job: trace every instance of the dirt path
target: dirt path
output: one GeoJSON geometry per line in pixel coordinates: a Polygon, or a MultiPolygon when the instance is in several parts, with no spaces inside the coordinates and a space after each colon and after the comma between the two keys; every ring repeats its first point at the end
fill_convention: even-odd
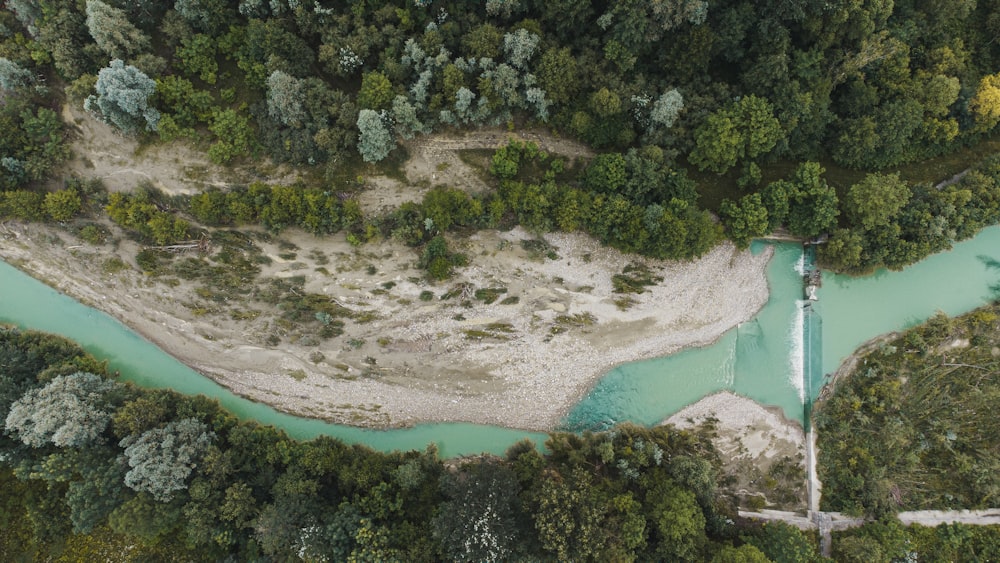
{"type": "Polygon", "coordinates": [[[208,160],[205,150],[188,143],[177,141],[166,144],[141,145],[136,139],[124,136],[75,105],[65,104],[62,109],[63,120],[73,129],[71,147],[73,155],[58,178],[70,175],[101,179],[110,191],[131,191],[141,182],[146,182],[169,195],[198,193],[209,187],[227,188],[234,184],[260,179],[261,172],[266,171],[272,182],[292,183],[299,175],[289,167],[271,165],[266,160],[235,167],[226,168],[215,165],[208,160]]]}
{"type": "MultiPolygon", "coordinates": [[[[780,521],[803,530],[817,529],[820,536],[820,545],[822,556],[829,558],[832,552],[832,532],[839,531],[861,526],[872,520],[865,518],[850,517],[836,512],[810,512],[808,517],[794,512],[763,510],[757,512],[739,511],[739,517],[767,521],[780,521]]],[[[897,513],[897,517],[904,526],[917,525],[932,527],[942,524],[989,525],[1000,525],[1000,508],[979,510],[925,511],[911,511],[897,513]]]]}
{"type": "Polygon", "coordinates": [[[422,136],[402,143],[409,156],[403,167],[406,182],[383,176],[369,178],[366,182],[366,190],[359,195],[359,203],[365,212],[374,213],[393,208],[409,201],[420,201],[426,192],[437,185],[461,189],[470,193],[480,193],[492,189],[482,170],[488,166],[488,157],[482,156],[482,169],[474,168],[460,155],[460,151],[481,149],[494,150],[513,140],[536,143],[541,150],[564,157],[572,162],[593,157],[593,152],[587,147],[575,141],[555,137],[545,131],[531,130],[511,132],[497,128],[490,128],[473,132],[445,133],[422,136]]]}

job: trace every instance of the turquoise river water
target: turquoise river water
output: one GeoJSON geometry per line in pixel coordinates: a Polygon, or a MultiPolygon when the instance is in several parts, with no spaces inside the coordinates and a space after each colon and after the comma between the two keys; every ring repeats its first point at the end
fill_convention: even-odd
{"type": "MultiPolygon", "coordinates": [[[[880,272],[862,279],[824,274],[818,302],[810,304],[803,300],[802,273],[810,261],[797,244],[777,244],[767,272],[772,296],[755,318],[726,333],[713,345],[647,361],[626,364],[608,373],[565,419],[567,429],[603,428],[623,420],[652,425],[705,395],[724,388],[782,409],[790,419],[805,421],[807,406],[820,390],[824,377],[861,343],[880,334],[918,324],[939,310],[951,315],[960,314],[997,297],[1000,270],[989,265],[1000,260],[1000,227],[991,227],[975,238],[899,272],[880,272]]],[[[177,361],[112,318],[59,293],[0,260],[0,321],[58,334],[76,340],[97,357],[107,359],[111,368],[120,371],[124,379],[146,387],[168,387],[184,393],[209,395],[240,416],[280,427],[296,438],[307,439],[324,433],[352,443],[363,443],[380,450],[421,449],[434,442],[444,457],[485,451],[499,453],[518,440],[528,438],[540,443],[546,435],[491,426],[456,423],[419,425],[412,428],[381,431],[365,430],[287,415],[235,395],[177,361]]],[[[761,252],[764,243],[755,243],[754,251],[761,252]]]]}

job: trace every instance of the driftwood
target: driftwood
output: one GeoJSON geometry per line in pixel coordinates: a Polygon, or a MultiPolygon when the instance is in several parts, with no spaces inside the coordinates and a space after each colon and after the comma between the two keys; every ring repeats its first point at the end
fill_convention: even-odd
{"type": "Polygon", "coordinates": [[[965,367],[972,368],[984,371],[991,371],[990,369],[980,366],[962,363],[950,363],[942,362],[941,366],[954,367],[965,367]]]}
{"type": "Polygon", "coordinates": [[[147,247],[156,250],[163,250],[173,252],[181,252],[189,250],[196,250],[202,253],[206,253],[209,251],[211,244],[211,240],[204,234],[200,239],[196,240],[182,241],[169,245],[155,246],[147,247]]]}

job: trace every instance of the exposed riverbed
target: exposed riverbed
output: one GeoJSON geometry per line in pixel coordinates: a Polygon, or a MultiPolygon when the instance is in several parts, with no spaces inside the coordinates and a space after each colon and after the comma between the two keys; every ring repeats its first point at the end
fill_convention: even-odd
{"type": "MultiPolygon", "coordinates": [[[[822,369],[811,382],[803,382],[802,357],[801,275],[797,265],[802,251],[795,245],[779,245],[767,271],[772,296],[758,316],[726,334],[712,346],[685,351],[665,358],[624,366],[612,371],[573,412],[569,419],[581,427],[628,420],[651,425],[706,395],[727,388],[764,404],[779,406],[791,420],[802,420],[801,396],[818,394],[823,373],[828,373],[859,344],[876,335],[918,324],[939,310],[951,315],[968,311],[996,296],[991,287],[1000,282],[1000,271],[989,265],[1000,257],[1000,228],[994,227],[946,252],[932,257],[901,272],[882,272],[861,279],[826,275],[816,308],[822,327],[822,356],[822,369]]],[[[538,440],[544,435],[492,426],[452,423],[419,425],[414,428],[372,431],[291,416],[236,396],[183,365],[108,316],[64,296],[5,263],[0,263],[0,320],[71,337],[124,373],[124,378],[143,386],[170,387],[186,393],[201,393],[218,398],[223,405],[242,416],[283,427],[293,436],[304,438],[326,433],[351,442],[362,442],[379,449],[422,449],[430,442],[437,443],[444,456],[483,451],[499,452],[524,436],[538,440]]]]}

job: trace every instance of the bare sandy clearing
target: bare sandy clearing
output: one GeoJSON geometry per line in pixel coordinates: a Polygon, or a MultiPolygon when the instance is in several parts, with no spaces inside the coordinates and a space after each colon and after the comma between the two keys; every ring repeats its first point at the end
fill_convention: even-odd
{"type": "Polygon", "coordinates": [[[801,424],[787,420],[778,409],[767,408],[747,398],[728,392],[720,392],[704,398],[669,417],[664,423],[690,429],[710,421],[714,426],[713,442],[721,454],[726,475],[734,483],[728,488],[744,499],[753,496],[764,497],[769,504],[777,504],[787,510],[806,509],[805,454],[805,437],[801,424]]]}
{"type": "Polygon", "coordinates": [[[73,156],[66,166],[62,174],[101,179],[110,191],[131,191],[139,182],[148,182],[157,189],[169,194],[195,194],[211,187],[225,188],[232,185],[261,179],[254,169],[261,166],[269,169],[269,182],[293,183],[299,175],[288,166],[271,166],[267,161],[229,170],[209,162],[205,150],[179,141],[167,144],[140,145],[135,138],[125,137],[81,108],[71,104],[65,104],[62,109],[62,118],[74,131],[71,144],[73,156]]]}

